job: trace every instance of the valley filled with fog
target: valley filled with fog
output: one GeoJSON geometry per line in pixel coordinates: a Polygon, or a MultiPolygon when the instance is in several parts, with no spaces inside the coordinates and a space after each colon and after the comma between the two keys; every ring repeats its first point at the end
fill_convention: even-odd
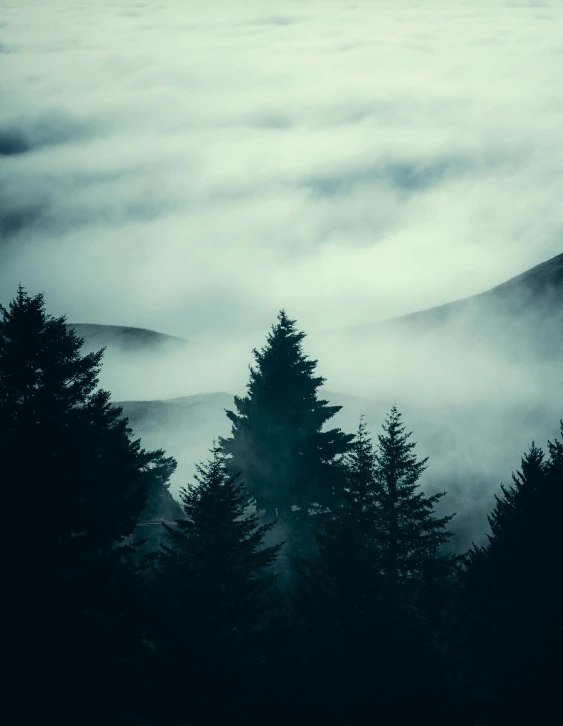
{"type": "MultiPolygon", "coordinates": [[[[449,495],[441,502],[446,511],[457,511],[454,529],[459,547],[482,541],[487,530],[486,516],[501,481],[507,483],[533,439],[541,447],[556,436],[563,407],[563,304],[563,255],[512,281],[505,294],[502,286],[493,293],[380,324],[309,333],[303,346],[306,353],[318,360],[318,373],[328,379],[320,394],[332,404],[342,406],[333,423],[352,434],[362,413],[375,439],[391,405],[398,405],[422,455],[431,457],[422,482],[427,491],[445,490],[449,495]]],[[[184,341],[134,330],[120,334],[120,329],[102,326],[95,330],[78,326],[78,332],[86,337],[86,350],[107,345],[101,381],[119,403],[145,446],[163,448],[179,461],[170,489],[174,495],[193,476],[196,461],[204,460],[214,438],[230,434],[230,424],[223,410],[233,408],[233,395],[244,395],[252,349],[264,346],[267,332],[238,338],[218,336],[184,341]]]]}

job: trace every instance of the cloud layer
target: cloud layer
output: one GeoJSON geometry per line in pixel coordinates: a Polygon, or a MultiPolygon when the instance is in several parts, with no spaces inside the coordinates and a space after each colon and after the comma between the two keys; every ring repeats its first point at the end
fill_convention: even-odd
{"type": "Polygon", "coordinates": [[[2,72],[0,82],[0,301],[6,302],[20,279],[31,291],[45,290],[52,307],[75,321],[138,325],[189,337],[202,333],[263,331],[283,304],[309,330],[373,321],[481,291],[561,251],[563,245],[562,100],[558,89],[563,72],[562,13],[561,3],[505,2],[324,2],[273,2],[119,1],[113,2],[19,0],[6,8],[0,34],[2,72]]]}

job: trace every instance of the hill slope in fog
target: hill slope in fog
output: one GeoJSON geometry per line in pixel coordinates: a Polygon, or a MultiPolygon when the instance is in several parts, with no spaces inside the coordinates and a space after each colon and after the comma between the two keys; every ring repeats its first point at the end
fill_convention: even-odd
{"type": "Polygon", "coordinates": [[[478,340],[515,351],[524,335],[529,347],[533,346],[538,357],[558,357],[563,349],[563,253],[483,293],[425,310],[419,311],[383,322],[349,327],[341,331],[356,338],[388,331],[423,334],[436,333],[454,339],[463,339],[467,342],[478,340]]]}
{"type": "Polygon", "coordinates": [[[563,253],[483,293],[453,302],[397,318],[393,321],[425,325],[431,323],[443,323],[451,321],[462,315],[469,309],[478,309],[483,312],[500,313],[512,316],[519,316],[535,311],[545,314],[555,314],[560,315],[563,310],[563,253]]]}
{"type": "Polygon", "coordinates": [[[74,328],[78,335],[85,339],[85,349],[90,350],[96,350],[105,346],[110,350],[117,349],[123,352],[132,352],[162,348],[180,348],[188,343],[185,339],[142,328],[113,325],[104,325],[85,323],[68,323],[66,328],[74,328]]]}

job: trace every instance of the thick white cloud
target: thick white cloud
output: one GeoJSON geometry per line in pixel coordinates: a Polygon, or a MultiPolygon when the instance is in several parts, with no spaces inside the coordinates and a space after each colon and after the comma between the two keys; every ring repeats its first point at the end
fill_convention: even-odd
{"type": "Polygon", "coordinates": [[[1,253],[0,300],[7,301],[20,279],[32,291],[44,289],[52,306],[75,320],[142,325],[186,336],[212,331],[262,329],[284,304],[308,330],[371,321],[478,292],[559,252],[562,245],[562,102],[558,90],[563,70],[561,3],[443,2],[285,2],[226,3],[217,1],[113,2],[19,0],[6,10],[0,34],[2,68],[0,125],[3,249],[1,253]]]}

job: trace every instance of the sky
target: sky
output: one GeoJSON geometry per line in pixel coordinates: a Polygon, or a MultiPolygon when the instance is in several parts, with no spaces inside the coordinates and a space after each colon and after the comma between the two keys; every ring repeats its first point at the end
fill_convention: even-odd
{"type": "Polygon", "coordinates": [[[334,1],[118,0],[13,0],[0,8],[0,302],[7,303],[20,281],[30,293],[45,292],[49,311],[75,321],[141,326],[184,337],[263,335],[282,306],[309,332],[376,321],[481,292],[563,250],[563,93],[563,2],[362,0],[351,3],[334,1]]]}

